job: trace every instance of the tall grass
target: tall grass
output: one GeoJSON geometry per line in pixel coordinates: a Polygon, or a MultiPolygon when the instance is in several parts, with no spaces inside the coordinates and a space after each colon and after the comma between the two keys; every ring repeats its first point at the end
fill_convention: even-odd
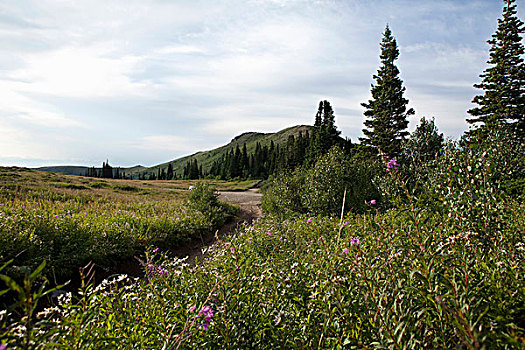
{"type": "Polygon", "coordinates": [[[471,214],[463,207],[465,198],[478,192],[467,192],[449,196],[438,211],[413,196],[395,166],[386,173],[403,197],[387,211],[376,210],[377,201],[368,201],[368,210],[361,214],[347,214],[343,219],[312,215],[293,216],[283,220],[269,216],[239,231],[208,250],[206,260],[195,266],[188,265],[184,259],[171,259],[160,249],[149,249],[143,257],[147,280],[143,282],[124,276],[116,276],[97,286],[89,285],[89,277],[79,293],[62,296],[54,306],[37,315],[29,326],[14,317],[14,309],[2,314],[5,332],[0,334],[0,341],[11,347],[82,349],[118,348],[125,349],[232,348],[289,349],[522,349],[525,345],[525,286],[524,273],[525,243],[523,239],[525,205],[520,200],[490,196],[482,198],[491,201],[479,212],[489,215],[496,204],[500,211],[496,225],[465,225],[471,214]]]}

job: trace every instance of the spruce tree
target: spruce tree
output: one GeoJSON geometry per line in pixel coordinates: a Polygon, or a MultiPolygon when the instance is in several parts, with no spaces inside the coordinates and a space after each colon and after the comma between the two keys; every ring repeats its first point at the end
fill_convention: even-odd
{"type": "Polygon", "coordinates": [[[167,178],[168,180],[172,180],[174,176],[174,174],[173,167],[171,163],[169,163],[167,173],[167,178]]]}
{"type": "Polygon", "coordinates": [[[376,86],[372,84],[371,93],[373,98],[366,103],[362,103],[362,106],[366,108],[364,115],[368,118],[363,124],[368,128],[363,130],[365,137],[359,139],[364,145],[368,145],[380,150],[391,157],[397,157],[400,152],[402,140],[409,134],[407,130],[408,122],[407,117],[415,113],[412,108],[407,110],[407,105],[409,101],[403,97],[405,90],[403,86],[403,82],[399,77],[399,71],[397,67],[394,63],[399,55],[396,39],[392,35],[391,30],[387,24],[380,47],[381,47],[381,65],[376,75],[373,76],[376,82],[376,86]]]}
{"type": "MultiPolygon", "coordinates": [[[[474,84],[475,88],[484,90],[483,95],[475,96],[472,102],[479,106],[467,111],[474,118],[466,119],[468,123],[476,125],[482,130],[486,130],[497,124],[511,123],[519,129],[522,138],[525,131],[525,67],[523,58],[524,48],[520,34],[525,33],[524,24],[516,15],[516,6],[513,0],[505,0],[502,18],[498,19],[498,26],[496,31],[487,42],[491,45],[488,63],[490,66],[479,76],[483,80],[478,84],[474,84]]],[[[477,131],[470,131],[471,135],[477,131]]]]}

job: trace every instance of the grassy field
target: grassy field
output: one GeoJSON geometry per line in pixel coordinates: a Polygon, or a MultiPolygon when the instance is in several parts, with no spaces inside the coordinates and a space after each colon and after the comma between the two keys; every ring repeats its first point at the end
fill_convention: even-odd
{"type": "MultiPolygon", "coordinates": [[[[1,203],[0,242],[3,261],[15,255],[15,263],[0,271],[12,292],[18,294],[19,302],[0,314],[0,342],[11,348],[36,349],[360,349],[525,349],[525,242],[525,205],[521,196],[492,196],[493,181],[486,175],[492,152],[481,152],[481,158],[464,157],[469,166],[457,166],[452,157],[441,164],[443,176],[459,181],[448,185],[445,194],[431,201],[412,196],[400,171],[385,170],[385,175],[399,194],[387,208],[381,208],[381,201],[372,200],[363,213],[346,213],[342,218],[319,215],[315,210],[282,218],[269,215],[220,240],[208,249],[201,264],[189,265],[185,259],[173,259],[169,246],[216,225],[224,218],[220,207],[210,206],[209,191],[201,184],[192,192],[174,188],[175,182],[152,182],[150,192],[144,182],[105,181],[63,177],[50,177],[48,181],[38,180],[41,175],[11,168],[4,172],[21,181],[11,182],[1,203]],[[145,279],[114,276],[96,285],[90,283],[90,271],[84,270],[84,281],[77,293],[62,294],[54,299],[51,307],[35,313],[35,306],[45,293],[36,266],[43,260],[49,261],[43,272],[80,265],[89,259],[108,267],[115,257],[128,256],[138,249],[142,251],[145,279]],[[92,188],[93,183],[107,183],[106,187],[89,190],[73,186],[92,188]],[[8,277],[19,270],[18,284],[8,277]],[[122,190],[125,184],[141,190],[122,190]],[[200,193],[203,200],[195,202],[193,198],[200,193]]],[[[319,182],[326,183],[323,173],[319,171],[319,182]]],[[[438,190],[444,181],[436,181],[438,190]]],[[[191,183],[177,183],[184,188],[191,183]]]]}
{"type": "MultiPolygon", "coordinates": [[[[49,173],[20,168],[0,168],[0,265],[12,259],[13,273],[38,266],[43,260],[47,260],[50,273],[60,278],[66,278],[79,267],[91,261],[102,267],[110,267],[129,258],[149,245],[172,248],[222,225],[228,213],[220,207],[195,206],[188,198],[190,185],[196,185],[198,181],[138,181],[98,179],[49,173]]],[[[254,185],[256,181],[231,183],[213,181],[210,186],[223,190],[242,190],[254,185]]]]}

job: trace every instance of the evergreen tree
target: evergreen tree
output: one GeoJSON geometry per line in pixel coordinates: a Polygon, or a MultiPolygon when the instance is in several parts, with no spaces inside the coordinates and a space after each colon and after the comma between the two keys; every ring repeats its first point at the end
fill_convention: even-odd
{"type": "Polygon", "coordinates": [[[405,152],[410,161],[419,164],[426,164],[436,158],[442,150],[444,143],[444,137],[443,133],[439,133],[433,117],[432,120],[428,120],[424,117],[421,117],[420,123],[405,144],[406,151],[405,152]]]}
{"type": "Polygon", "coordinates": [[[415,113],[412,108],[407,110],[407,105],[409,101],[403,97],[405,90],[402,80],[399,77],[399,71],[394,62],[398,57],[399,53],[396,40],[392,35],[391,30],[387,24],[381,44],[381,65],[376,75],[372,76],[376,81],[376,85],[372,84],[371,93],[373,99],[361,105],[366,108],[364,115],[368,118],[364,123],[367,129],[362,129],[365,137],[360,139],[364,145],[368,145],[380,150],[391,157],[395,157],[400,153],[401,145],[401,141],[409,134],[406,130],[408,125],[407,117],[415,113]]]}
{"type": "Polygon", "coordinates": [[[167,178],[168,180],[172,180],[174,176],[173,167],[171,163],[169,163],[167,171],[167,178]]]}
{"type": "Polygon", "coordinates": [[[323,108],[323,101],[320,101],[319,104],[318,111],[316,114],[314,123],[314,127],[320,127],[322,122],[323,108]]]}
{"type": "MultiPolygon", "coordinates": [[[[488,42],[491,46],[490,51],[490,58],[487,62],[490,66],[480,75],[482,82],[473,86],[484,91],[484,95],[475,96],[472,102],[480,106],[471,109],[467,112],[474,117],[466,120],[469,124],[481,123],[480,128],[490,127],[497,123],[513,123],[520,132],[522,138],[525,131],[525,67],[523,58],[524,48],[520,34],[525,33],[524,24],[516,15],[516,6],[513,0],[505,0],[506,4],[503,9],[503,18],[498,19],[498,26],[496,32],[488,42]]],[[[471,135],[477,131],[470,131],[471,135]]]]}
{"type": "Polygon", "coordinates": [[[242,152],[241,165],[242,172],[241,173],[242,175],[240,176],[247,177],[248,175],[249,161],[248,159],[246,143],[244,143],[242,152]]]}
{"type": "Polygon", "coordinates": [[[325,100],[326,101],[320,101],[318,111],[315,118],[314,129],[313,134],[306,153],[306,160],[307,164],[314,164],[318,157],[327,153],[332,146],[340,143],[340,133],[335,124],[334,112],[329,102],[325,100]]]}

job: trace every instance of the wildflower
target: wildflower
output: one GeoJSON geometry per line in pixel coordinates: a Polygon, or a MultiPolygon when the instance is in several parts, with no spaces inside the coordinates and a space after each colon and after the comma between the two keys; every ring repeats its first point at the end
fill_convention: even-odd
{"type": "Polygon", "coordinates": [[[345,226],[349,225],[350,223],[347,221],[346,221],[342,224],[345,226]]]}
{"type": "Polygon", "coordinates": [[[359,238],[353,238],[350,240],[350,244],[353,245],[359,245],[360,243],[360,242],[359,238]]]}
{"type": "Polygon", "coordinates": [[[230,250],[232,254],[235,254],[236,252],[235,247],[231,246],[233,247],[230,247],[230,250]]]}
{"type": "Polygon", "coordinates": [[[0,350],[6,350],[7,349],[7,345],[5,344],[0,344],[0,350]]]}
{"type": "Polygon", "coordinates": [[[307,223],[311,223],[313,221],[312,218],[309,218],[307,221],[307,223]]]}
{"type": "Polygon", "coordinates": [[[375,199],[374,199],[370,201],[371,206],[372,205],[376,205],[376,203],[377,203],[375,199]]]}
{"type": "Polygon", "coordinates": [[[158,246],[157,248],[153,249],[153,253],[157,253],[159,250],[158,246]]]}
{"type": "Polygon", "coordinates": [[[273,233],[270,231],[269,231],[266,233],[270,236],[273,236],[273,233]]]}
{"type": "Polygon", "coordinates": [[[399,165],[395,159],[392,159],[388,161],[386,165],[387,167],[387,171],[389,171],[393,169],[395,171],[397,171],[397,168],[399,165]]]}
{"type": "Polygon", "coordinates": [[[194,305],[190,307],[189,312],[194,312],[196,310],[196,306],[194,303],[194,305]]]}
{"type": "Polygon", "coordinates": [[[202,326],[203,330],[207,330],[209,326],[214,315],[214,313],[211,307],[209,306],[203,306],[199,312],[199,316],[204,316],[204,322],[202,326]]]}
{"type": "Polygon", "coordinates": [[[349,254],[349,250],[346,248],[344,248],[343,251],[344,254],[348,255],[349,254]]]}

